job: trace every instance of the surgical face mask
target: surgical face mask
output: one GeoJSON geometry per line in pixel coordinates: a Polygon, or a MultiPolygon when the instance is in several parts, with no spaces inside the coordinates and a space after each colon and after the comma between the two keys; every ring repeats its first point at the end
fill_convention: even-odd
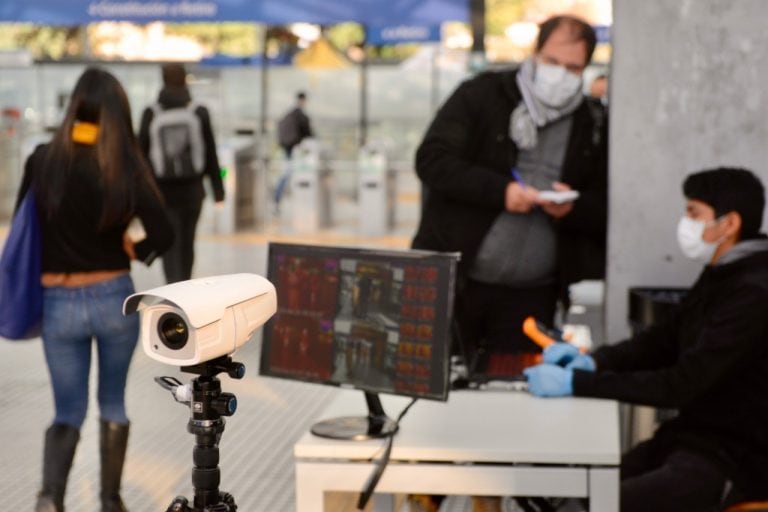
{"type": "Polygon", "coordinates": [[[707,263],[710,262],[721,240],[714,242],[705,242],[702,237],[705,230],[708,227],[717,223],[720,219],[708,222],[701,220],[695,220],[687,216],[683,216],[678,223],[677,232],[677,237],[680,248],[684,255],[689,258],[707,263]]]}
{"type": "Polygon", "coordinates": [[[533,91],[537,99],[549,107],[556,108],[562,107],[577,94],[581,94],[582,84],[582,78],[579,76],[568,71],[564,67],[556,65],[537,62],[533,84],[533,91]]]}

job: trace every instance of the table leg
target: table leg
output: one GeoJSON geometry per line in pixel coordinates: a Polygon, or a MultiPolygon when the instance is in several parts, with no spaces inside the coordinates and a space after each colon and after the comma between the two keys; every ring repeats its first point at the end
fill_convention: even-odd
{"type": "Polygon", "coordinates": [[[301,465],[297,464],[295,469],[296,473],[296,487],[295,491],[296,497],[296,512],[323,512],[324,504],[324,494],[325,490],[321,479],[313,478],[313,474],[301,465]]]}
{"type": "Polygon", "coordinates": [[[589,470],[589,492],[590,512],[618,512],[619,508],[619,496],[620,488],[618,468],[593,468],[589,470]]]}

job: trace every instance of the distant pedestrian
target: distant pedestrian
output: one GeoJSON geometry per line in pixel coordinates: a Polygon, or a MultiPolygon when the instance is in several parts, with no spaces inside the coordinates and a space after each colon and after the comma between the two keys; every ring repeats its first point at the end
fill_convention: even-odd
{"type": "Polygon", "coordinates": [[[150,163],[159,187],[165,199],[168,215],[173,225],[176,236],[173,245],[163,258],[163,266],[166,282],[171,283],[190,279],[192,275],[196,229],[205,195],[202,177],[207,176],[210,181],[216,203],[223,204],[225,195],[209,112],[205,106],[193,102],[186,81],[186,71],[183,65],[174,63],[162,67],[163,86],[157,102],[144,110],[139,131],[139,142],[150,163]]]}
{"type": "Polygon", "coordinates": [[[274,195],[275,207],[276,211],[279,212],[279,205],[292,172],[292,153],[294,148],[306,138],[313,136],[309,118],[305,112],[306,96],[305,92],[298,92],[296,98],[296,106],[289,111],[278,123],[278,142],[285,154],[285,160],[282,174],[276,186],[274,195]]]}

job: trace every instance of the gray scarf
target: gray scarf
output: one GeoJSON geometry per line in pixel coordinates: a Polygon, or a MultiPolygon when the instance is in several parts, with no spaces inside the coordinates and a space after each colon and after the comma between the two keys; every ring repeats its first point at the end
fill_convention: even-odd
{"type": "Polygon", "coordinates": [[[521,65],[516,76],[516,81],[522,96],[522,100],[512,113],[510,120],[510,137],[520,149],[531,149],[537,145],[537,129],[570,114],[576,110],[584,100],[584,96],[580,91],[562,107],[558,108],[549,107],[538,100],[533,91],[533,84],[535,72],[535,61],[531,58],[527,58],[521,65]]]}

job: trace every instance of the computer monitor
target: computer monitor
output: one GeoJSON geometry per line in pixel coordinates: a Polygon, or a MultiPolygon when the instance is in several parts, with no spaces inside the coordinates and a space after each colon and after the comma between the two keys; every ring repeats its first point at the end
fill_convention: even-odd
{"type": "Polygon", "coordinates": [[[315,434],[327,437],[361,439],[391,435],[395,425],[384,413],[377,393],[393,394],[447,401],[449,386],[450,335],[458,254],[269,243],[267,278],[277,287],[278,313],[265,325],[259,374],[316,383],[356,388],[364,391],[369,410],[368,417],[334,419],[316,424],[312,429],[315,434]]]}

